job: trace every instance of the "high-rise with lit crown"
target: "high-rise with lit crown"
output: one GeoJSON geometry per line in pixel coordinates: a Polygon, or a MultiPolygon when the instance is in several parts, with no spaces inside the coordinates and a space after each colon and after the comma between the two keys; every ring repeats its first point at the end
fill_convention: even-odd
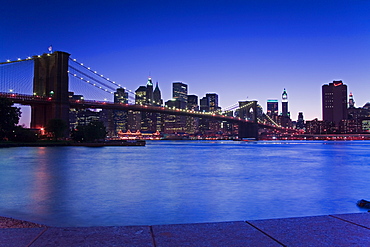
{"type": "Polygon", "coordinates": [[[282,94],[282,116],[286,117],[289,116],[288,107],[288,97],[285,87],[282,94]]]}
{"type": "Polygon", "coordinates": [[[343,84],[341,80],[337,81],[333,81],[332,83],[326,84],[322,86],[322,105],[323,121],[334,122],[337,127],[341,121],[347,119],[348,115],[347,110],[347,85],[343,84]]]}
{"type": "Polygon", "coordinates": [[[147,100],[146,104],[148,105],[152,105],[153,103],[153,85],[151,77],[149,77],[146,85],[146,102],[147,100]]]}

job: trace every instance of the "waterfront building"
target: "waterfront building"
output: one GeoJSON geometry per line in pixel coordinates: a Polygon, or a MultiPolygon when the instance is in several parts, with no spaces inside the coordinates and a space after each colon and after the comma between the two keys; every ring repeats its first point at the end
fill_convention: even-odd
{"type": "MultiPolygon", "coordinates": [[[[186,119],[186,132],[189,134],[194,134],[198,132],[199,128],[199,118],[197,117],[193,117],[187,116],[186,119]]],[[[198,96],[196,95],[188,95],[187,97],[188,99],[186,108],[189,110],[198,111],[199,111],[198,98],[198,96]]]]}
{"type": "Polygon", "coordinates": [[[305,125],[304,121],[303,112],[299,112],[298,115],[298,119],[296,123],[296,129],[300,129],[303,130],[305,129],[305,125]]]}
{"type": "MultiPolygon", "coordinates": [[[[104,122],[107,129],[107,131],[110,136],[117,136],[118,131],[119,132],[125,132],[127,131],[128,119],[128,111],[118,110],[110,110],[111,112],[107,110],[103,110],[104,112],[104,122]]],[[[122,88],[118,88],[114,94],[114,103],[124,104],[128,104],[128,94],[125,89],[121,87],[122,88]]]]}
{"type": "Polygon", "coordinates": [[[332,83],[326,84],[322,86],[322,107],[323,119],[324,121],[333,122],[336,127],[338,127],[341,121],[347,119],[348,112],[347,109],[347,85],[343,84],[341,80],[337,81],[333,81],[332,83]]]}
{"type": "MultiPolygon", "coordinates": [[[[185,134],[186,130],[186,116],[179,116],[175,115],[165,114],[163,123],[164,125],[164,133],[167,134],[176,134],[181,135],[185,134]]],[[[186,105],[187,104],[183,101],[178,99],[173,99],[165,102],[166,107],[170,108],[185,109],[186,105]]]]}

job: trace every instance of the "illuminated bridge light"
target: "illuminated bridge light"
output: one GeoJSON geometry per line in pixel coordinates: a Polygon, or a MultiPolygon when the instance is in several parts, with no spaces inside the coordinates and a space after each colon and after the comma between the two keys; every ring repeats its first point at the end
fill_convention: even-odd
{"type": "Polygon", "coordinates": [[[73,59],[73,61],[78,61],[75,59],[73,59]]]}
{"type": "Polygon", "coordinates": [[[8,58],[7,62],[11,62],[8,58]]]}

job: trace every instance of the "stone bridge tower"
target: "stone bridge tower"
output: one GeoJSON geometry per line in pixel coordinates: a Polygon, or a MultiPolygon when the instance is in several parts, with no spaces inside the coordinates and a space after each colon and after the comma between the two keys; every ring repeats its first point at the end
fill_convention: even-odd
{"type": "Polygon", "coordinates": [[[63,52],[57,51],[51,54],[44,54],[40,56],[34,56],[34,70],[33,89],[33,93],[35,96],[46,97],[50,97],[50,102],[42,103],[31,106],[31,128],[44,128],[50,119],[63,119],[68,125],[69,119],[69,106],[68,83],[68,63],[70,54],[63,52]]]}

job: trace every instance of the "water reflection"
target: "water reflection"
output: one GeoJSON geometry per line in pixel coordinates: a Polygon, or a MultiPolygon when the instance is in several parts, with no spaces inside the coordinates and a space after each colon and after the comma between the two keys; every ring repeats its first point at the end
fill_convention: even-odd
{"type": "Polygon", "coordinates": [[[359,212],[355,204],[358,199],[369,198],[366,184],[370,174],[368,149],[370,142],[255,142],[251,143],[239,142],[149,142],[146,147],[107,147],[96,149],[81,147],[57,147],[37,148],[29,147],[0,149],[0,183],[4,200],[0,204],[0,215],[24,219],[55,226],[133,225],[224,221],[359,212]]]}

